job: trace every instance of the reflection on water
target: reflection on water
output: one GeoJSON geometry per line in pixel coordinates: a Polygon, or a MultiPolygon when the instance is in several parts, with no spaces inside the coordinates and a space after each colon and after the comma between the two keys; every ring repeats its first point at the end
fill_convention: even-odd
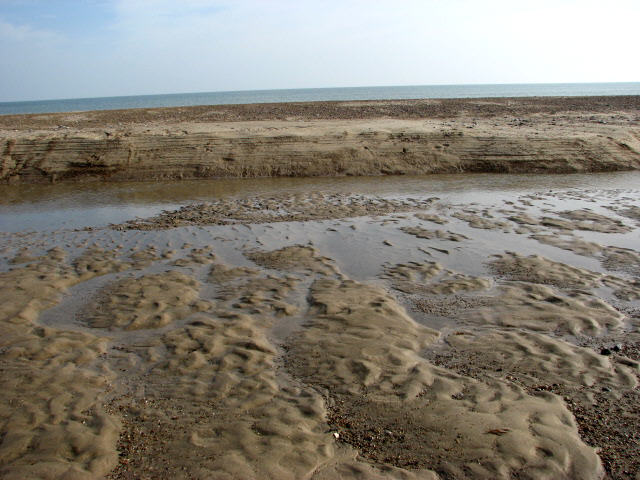
{"type": "Polygon", "coordinates": [[[507,195],[515,195],[537,191],[577,189],[634,189],[639,184],[640,172],[618,172],[614,173],[559,175],[508,175],[486,174],[362,177],[267,178],[251,179],[215,179],[172,182],[135,182],[39,185],[0,185],[0,231],[41,230],[106,225],[137,217],[145,217],[190,203],[255,195],[266,195],[320,191],[335,193],[351,193],[384,196],[439,196],[443,201],[460,202],[486,201],[507,195]]]}

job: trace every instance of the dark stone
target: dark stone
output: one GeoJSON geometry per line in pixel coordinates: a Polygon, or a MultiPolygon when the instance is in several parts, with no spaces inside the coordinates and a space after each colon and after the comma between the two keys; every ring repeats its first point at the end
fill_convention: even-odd
{"type": "Polygon", "coordinates": [[[606,348],[602,348],[600,352],[601,355],[611,355],[612,353],[610,349],[606,348]]]}

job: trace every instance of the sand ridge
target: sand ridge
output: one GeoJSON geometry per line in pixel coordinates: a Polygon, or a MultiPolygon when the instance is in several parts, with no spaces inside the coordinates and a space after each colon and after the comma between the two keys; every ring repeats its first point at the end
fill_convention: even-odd
{"type": "Polygon", "coordinates": [[[307,103],[188,107],[12,116],[0,117],[0,183],[30,183],[180,179],[227,177],[335,176],[480,172],[509,173],[571,173],[639,169],[638,96],[630,97],[536,98],[488,100],[467,99],[358,102],[315,102],[307,103]]]}
{"type": "Polygon", "coordinates": [[[407,199],[399,200],[359,195],[351,195],[347,196],[320,192],[311,192],[306,194],[283,194],[266,197],[261,196],[246,198],[240,202],[232,200],[222,200],[206,204],[197,204],[186,206],[174,211],[165,211],[154,217],[136,220],[113,226],[114,229],[151,230],[193,225],[218,225],[238,223],[247,224],[255,223],[318,220],[380,215],[396,212],[413,211],[427,208],[438,199],[434,197],[418,200],[407,199]]]}

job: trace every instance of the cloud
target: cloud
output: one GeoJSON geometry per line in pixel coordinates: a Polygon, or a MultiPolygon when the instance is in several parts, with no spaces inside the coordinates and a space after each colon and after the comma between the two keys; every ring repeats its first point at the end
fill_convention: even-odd
{"type": "Polygon", "coordinates": [[[176,83],[185,76],[186,71],[192,72],[191,83],[196,88],[215,89],[275,88],[386,83],[386,73],[403,70],[402,62],[415,54],[408,47],[424,47],[423,54],[429,55],[429,43],[435,43],[438,28],[433,25],[426,30],[421,15],[412,14],[411,9],[425,10],[418,1],[407,1],[403,7],[393,6],[388,2],[381,2],[375,6],[367,2],[301,2],[283,1],[263,2],[244,0],[233,2],[210,1],[154,2],[153,13],[149,12],[149,1],[120,2],[118,10],[119,51],[136,53],[136,59],[153,59],[155,64],[141,60],[138,66],[176,83]]]}
{"type": "Polygon", "coordinates": [[[639,81],[640,65],[635,60],[635,21],[640,15],[640,4],[635,0],[617,0],[606,5],[594,0],[488,0],[482,3],[474,0],[324,0],[320,1],[266,0],[117,0],[99,3],[99,8],[88,8],[63,22],[55,23],[56,31],[0,20],[0,51],[19,67],[8,69],[0,80],[0,92],[9,97],[66,97],[223,90],[402,84],[606,81],[639,81]],[[87,28],[79,28],[77,23],[87,16],[87,28]]]}
{"type": "Polygon", "coordinates": [[[13,44],[18,43],[29,43],[33,45],[37,45],[48,44],[52,42],[58,42],[63,40],[63,36],[54,32],[35,28],[28,25],[17,25],[4,21],[0,17],[0,38],[4,42],[9,42],[13,44]]]}
{"type": "Polygon", "coordinates": [[[44,30],[36,29],[27,25],[16,25],[0,19],[0,55],[2,62],[0,69],[0,101],[6,101],[36,98],[45,96],[47,91],[45,83],[49,81],[55,81],[55,73],[56,65],[60,60],[60,52],[64,50],[63,46],[65,41],[64,37],[56,33],[44,30]]]}

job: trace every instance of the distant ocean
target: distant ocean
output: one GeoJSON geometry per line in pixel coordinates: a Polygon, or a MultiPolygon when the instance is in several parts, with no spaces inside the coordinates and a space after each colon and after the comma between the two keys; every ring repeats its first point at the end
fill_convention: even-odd
{"type": "Polygon", "coordinates": [[[640,82],[621,83],[526,84],[444,85],[369,87],[296,89],[214,92],[198,93],[149,95],[13,102],[0,102],[0,115],[120,109],[235,104],[287,102],[404,99],[510,97],[547,96],[598,96],[621,95],[640,95],[640,82]]]}

